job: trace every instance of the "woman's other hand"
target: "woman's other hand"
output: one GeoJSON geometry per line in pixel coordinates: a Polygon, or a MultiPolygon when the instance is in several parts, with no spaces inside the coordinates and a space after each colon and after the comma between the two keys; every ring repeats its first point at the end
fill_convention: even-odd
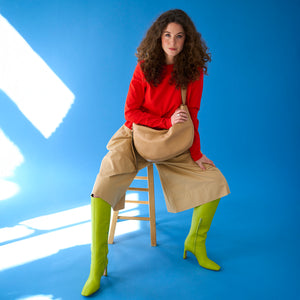
{"type": "Polygon", "coordinates": [[[202,170],[206,170],[205,165],[204,167],[203,163],[209,164],[215,167],[215,164],[203,154],[203,156],[198,160],[196,162],[198,165],[202,170]]]}
{"type": "Polygon", "coordinates": [[[181,123],[182,123],[188,120],[188,116],[186,111],[181,109],[177,109],[173,115],[171,117],[171,121],[172,127],[174,124],[181,123]]]}

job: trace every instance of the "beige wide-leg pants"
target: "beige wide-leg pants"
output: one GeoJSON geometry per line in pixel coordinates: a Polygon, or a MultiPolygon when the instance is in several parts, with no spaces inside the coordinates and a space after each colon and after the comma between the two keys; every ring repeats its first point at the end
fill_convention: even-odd
{"type": "MultiPolygon", "coordinates": [[[[187,152],[166,161],[156,163],[162,186],[168,211],[174,213],[183,211],[223,197],[230,193],[228,185],[226,180],[218,168],[205,164],[206,169],[204,172],[192,159],[188,150],[187,152]]],[[[114,210],[119,210],[124,208],[125,194],[138,171],[151,164],[142,158],[136,151],[133,145],[132,131],[124,125],[112,137],[107,146],[109,151],[103,159],[92,192],[96,197],[100,197],[111,205],[114,210]]]]}

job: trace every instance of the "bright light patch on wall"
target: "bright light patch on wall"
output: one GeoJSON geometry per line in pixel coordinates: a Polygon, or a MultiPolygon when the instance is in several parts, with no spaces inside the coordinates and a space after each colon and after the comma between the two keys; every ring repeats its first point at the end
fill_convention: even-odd
{"type": "Polygon", "coordinates": [[[18,185],[16,183],[9,181],[1,179],[0,180],[0,201],[8,199],[14,196],[18,193],[20,189],[18,185]]]}
{"type": "Polygon", "coordinates": [[[0,177],[4,177],[13,176],[14,174],[15,169],[24,162],[24,158],[17,146],[5,136],[4,132],[0,129],[0,177]]]}
{"type": "MultiPolygon", "coordinates": [[[[0,246],[0,271],[15,267],[56,254],[60,251],[66,249],[81,245],[86,245],[91,243],[90,205],[84,206],[24,221],[13,227],[8,227],[0,229],[0,242],[7,242],[0,246]],[[39,233],[38,230],[42,230],[47,231],[38,235],[28,237],[34,233],[39,233]],[[20,239],[15,241],[12,239],[20,239]]],[[[115,236],[139,230],[140,228],[140,222],[136,221],[125,221],[117,227],[115,236]]],[[[129,211],[136,207],[136,204],[127,206],[124,211],[129,211]]]]}
{"type": "Polygon", "coordinates": [[[49,138],[62,121],[70,108],[74,100],[74,95],[23,38],[8,22],[4,17],[0,15],[0,35],[1,39],[0,56],[0,87],[17,106],[20,110],[38,130],[42,133],[45,138],[49,138]]]}
{"type": "Polygon", "coordinates": [[[62,229],[31,237],[6,244],[0,247],[0,257],[5,259],[0,259],[0,271],[13,267],[21,265],[56,254],[62,250],[81,245],[89,244],[91,239],[90,234],[91,223],[88,223],[77,225],[62,229]]]}
{"type": "Polygon", "coordinates": [[[21,225],[17,225],[13,227],[9,227],[1,228],[0,231],[0,243],[3,243],[12,240],[22,238],[31,234],[34,233],[35,230],[28,228],[25,226],[21,225]]]}
{"type": "Polygon", "coordinates": [[[19,300],[60,300],[63,298],[54,298],[54,296],[52,295],[36,295],[32,296],[28,296],[16,299],[19,300]]]}
{"type": "MultiPolygon", "coordinates": [[[[138,201],[139,199],[139,193],[137,193],[127,192],[125,196],[126,201],[127,200],[131,200],[138,201]]],[[[127,205],[130,203],[125,204],[127,205]]]]}
{"type": "Polygon", "coordinates": [[[19,149],[13,142],[9,140],[0,128],[0,201],[7,199],[15,195],[19,190],[19,186],[15,183],[2,179],[3,178],[13,176],[16,168],[24,162],[24,158],[19,149]]]}
{"type": "Polygon", "coordinates": [[[22,225],[39,230],[52,230],[84,222],[89,221],[91,216],[90,209],[91,211],[90,205],[84,206],[56,213],[31,219],[20,223],[22,225]]]}

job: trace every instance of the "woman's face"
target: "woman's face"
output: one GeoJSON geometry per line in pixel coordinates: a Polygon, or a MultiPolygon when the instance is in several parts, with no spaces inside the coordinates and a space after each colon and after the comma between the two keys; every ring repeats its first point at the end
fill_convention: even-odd
{"type": "Polygon", "coordinates": [[[161,38],[162,43],[162,47],[165,53],[166,60],[166,64],[173,64],[174,62],[174,57],[182,51],[184,44],[185,38],[185,34],[183,28],[180,24],[174,23],[169,23],[168,25],[163,31],[161,38]]]}

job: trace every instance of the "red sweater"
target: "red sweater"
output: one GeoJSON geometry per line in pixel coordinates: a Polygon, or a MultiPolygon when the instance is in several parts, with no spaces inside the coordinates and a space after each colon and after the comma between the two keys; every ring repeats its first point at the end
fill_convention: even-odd
{"type": "MultiPolygon", "coordinates": [[[[137,65],[130,84],[125,106],[125,125],[132,130],[132,124],[134,123],[154,128],[164,129],[168,129],[172,126],[171,121],[171,117],[182,102],[181,97],[181,89],[176,89],[175,85],[170,85],[169,82],[173,69],[173,65],[166,65],[166,74],[160,84],[156,87],[155,87],[147,82],[139,64],[137,65]]],[[[194,125],[194,142],[190,149],[191,157],[195,162],[203,156],[200,149],[200,138],[198,130],[199,122],[197,116],[200,106],[203,87],[203,72],[201,74],[200,78],[196,81],[189,83],[187,90],[187,98],[186,102],[194,125]]]]}

